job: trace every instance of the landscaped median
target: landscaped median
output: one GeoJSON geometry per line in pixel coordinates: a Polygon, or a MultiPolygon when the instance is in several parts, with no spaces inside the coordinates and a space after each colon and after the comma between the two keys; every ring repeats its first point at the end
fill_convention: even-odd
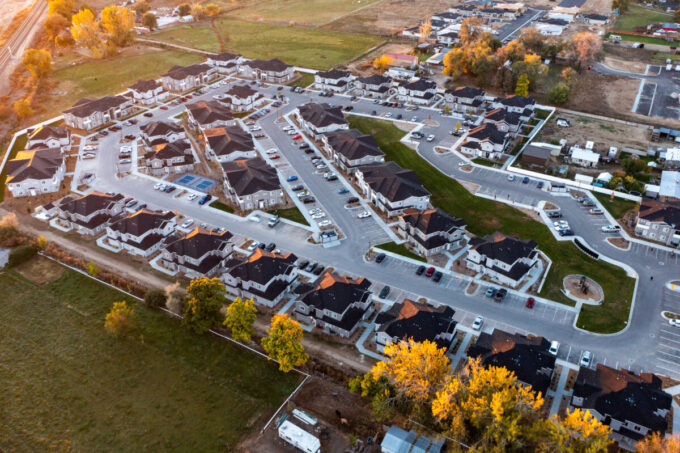
{"type": "Polygon", "coordinates": [[[301,224],[306,226],[310,226],[308,222],[304,216],[297,207],[291,207],[293,208],[280,209],[268,211],[268,213],[273,214],[277,214],[281,217],[301,224]]]}
{"type": "Polygon", "coordinates": [[[418,255],[411,251],[402,244],[398,244],[394,242],[390,242],[382,244],[376,246],[376,249],[380,249],[397,254],[401,255],[405,257],[426,263],[426,259],[418,255]]]}
{"type": "Polygon", "coordinates": [[[635,281],[621,268],[600,260],[593,260],[577,249],[571,242],[558,242],[545,225],[531,218],[526,214],[508,205],[472,195],[458,182],[442,173],[412,150],[399,141],[406,134],[390,122],[357,116],[349,116],[350,126],[364,133],[373,135],[389,161],[394,161],[401,166],[415,171],[426,188],[432,193],[431,200],[432,204],[455,216],[463,218],[468,224],[467,230],[476,235],[485,235],[498,231],[526,239],[530,238],[537,242],[538,246],[553,262],[542,290],[540,296],[574,306],[573,302],[562,293],[562,281],[565,276],[575,274],[587,276],[601,285],[605,294],[604,304],[597,306],[584,306],[577,322],[578,327],[598,333],[614,333],[624,328],[628,319],[635,281]]]}

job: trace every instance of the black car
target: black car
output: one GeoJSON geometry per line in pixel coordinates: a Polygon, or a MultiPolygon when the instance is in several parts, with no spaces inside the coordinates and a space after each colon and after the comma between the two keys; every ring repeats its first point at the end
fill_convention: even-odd
{"type": "Polygon", "coordinates": [[[257,247],[260,249],[264,249],[266,248],[266,244],[262,243],[259,243],[257,247]]]}
{"type": "Polygon", "coordinates": [[[398,114],[396,117],[396,119],[402,119],[403,117],[403,115],[402,114],[398,114]]]}
{"type": "Polygon", "coordinates": [[[432,280],[435,282],[439,282],[441,279],[443,275],[442,272],[438,271],[436,271],[433,276],[432,280]]]}
{"type": "Polygon", "coordinates": [[[324,266],[319,264],[314,271],[313,274],[318,276],[319,275],[322,273],[325,268],[324,266]]]}
{"type": "Polygon", "coordinates": [[[559,211],[549,211],[547,214],[549,218],[560,218],[562,217],[562,213],[559,211]]]}
{"type": "Polygon", "coordinates": [[[385,253],[381,253],[377,255],[375,259],[375,262],[379,264],[380,263],[385,260],[386,256],[386,254],[385,253]]]}
{"type": "Polygon", "coordinates": [[[376,116],[377,114],[377,113],[374,109],[371,113],[371,115],[376,116]]]}
{"type": "Polygon", "coordinates": [[[348,204],[356,203],[359,202],[359,198],[355,197],[350,197],[347,201],[348,204]]]}
{"type": "Polygon", "coordinates": [[[273,243],[269,243],[265,248],[265,250],[269,252],[273,251],[276,247],[276,244],[272,242],[273,243]]]}
{"type": "Polygon", "coordinates": [[[500,288],[496,293],[494,297],[496,302],[501,302],[507,294],[507,290],[504,288],[500,288]]]}
{"type": "Polygon", "coordinates": [[[293,187],[292,186],[291,190],[296,192],[304,189],[304,186],[302,185],[297,185],[293,187]]]}
{"type": "Polygon", "coordinates": [[[298,264],[298,268],[300,269],[304,269],[305,268],[309,265],[309,261],[308,260],[304,260],[298,264]]]}
{"type": "Polygon", "coordinates": [[[306,196],[301,198],[301,201],[305,204],[311,203],[315,201],[315,198],[312,196],[306,196]]]}
{"type": "Polygon", "coordinates": [[[383,298],[382,299],[386,298],[389,294],[391,289],[389,285],[388,287],[387,285],[383,287],[379,294],[379,298],[383,298]]]}
{"type": "Polygon", "coordinates": [[[421,275],[425,272],[426,268],[424,265],[422,265],[418,267],[416,271],[416,275],[420,276],[421,275]]]}

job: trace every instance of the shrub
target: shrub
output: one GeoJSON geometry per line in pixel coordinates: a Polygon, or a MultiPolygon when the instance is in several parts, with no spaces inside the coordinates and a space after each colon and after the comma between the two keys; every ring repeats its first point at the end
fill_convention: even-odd
{"type": "Polygon", "coordinates": [[[157,289],[151,289],[145,293],[144,298],[144,302],[147,306],[151,308],[155,308],[165,306],[167,298],[165,291],[157,289]]]}
{"type": "Polygon", "coordinates": [[[38,249],[31,245],[20,245],[12,250],[9,255],[8,262],[8,267],[13,267],[25,262],[31,258],[37,253],[38,249]]]}

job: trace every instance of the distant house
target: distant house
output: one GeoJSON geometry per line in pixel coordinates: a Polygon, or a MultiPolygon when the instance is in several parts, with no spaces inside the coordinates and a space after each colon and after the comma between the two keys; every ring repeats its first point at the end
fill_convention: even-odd
{"type": "Polygon", "coordinates": [[[409,452],[416,453],[441,453],[445,442],[444,438],[432,438],[425,435],[420,435],[416,432],[412,430],[406,431],[396,426],[391,426],[385,435],[380,445],[380,449],[381,453],[405,453],[409,452]]]}
{"type": "Polygon", "coordinates": [[[475,16],[479,8],[475,4],[467,3],[458,3],[460,4],[453,5],[449,7],[449,11],[453,13],[459,14],[461,16],[466,17],[475,16]]]}
{"type": "Polygon", "coordinates": [[[589,149],[584,149],[577,146],[571,147],[571,153],[569,158],[571,163],[583,167],[597,167],[601,156],[597,153],[589,149]]]}
{"type": "Polygon", "coordinates": [[[152,121],[145,124],[140,127],[140,135],[147,145],[151,146],[163,143],[172,143],[179,140],[186,140],[186,134],[184,129],[180,124],[166,121],[152,121]]]}
{"type": "Polygon", "coordinates": [[[140,80],[128,88],[129,91],[132,95],[135,103],[143,105],[150,105],[158,103],[169,97],[169,93],[165,91],[162,85],[155,80],[140,80]]]}
{"type": "Polygon", "coordinates": [[[350,71],[344,71],[336,69],[333,69],[329,71],[319,71],[314,76],[315,82],[314,84],[317,89],[324,91],[343,92],[350,88],[353,77],[350,71]]]}
{"type": "Polygon", "coordinates": [[[367,77],[359,77],[354,80],[353,85],[358,95],[365,97],[382,99],[388,97],[393,84],[392,78],[380,75],[372,75],[367,77]]]}
{"type": "Polygon", "coordinates": [[[266,98],[261,94],[247,85],[233,85],[229,90],[224,93],[223,97],[220,101],[229,107],[234,112],[248,112],[256,109],[266,102],[266,98]]]}
{"type": "Polygon", "coordinates": [[[246,77],[254,78],[261,81],[276,83],[284,83],[293,79],[295,75],[294,67],[287,64],[277,59],[269,60],[251,60],[241,63],[238,70],[246,77]]]}
{"type": "Polygon", "coordinates": [[[680,245],[680,204],[674,203],[663,203],[646,199],[641,202],[638,214],[635,229],[635,235],[642,238],[660,242],[673,247],[680,245]]]}
{"type": "Polygon", "coordinates": [[[364,278],[354,279],[347,276],[341,276],[326,270],[311,287],[299,287],[296,291],[300,296],[295,304],[294,315],[297,319],[321,329],[325,332],[343,337],[351,336],[361,319],[365,316],[372,300],[372,295],[370,291],[371,282],[364,278]]]}
{"type": "Polygon", "coordinates": [[[177,140],[173,142],[152,145],[151,150],[144,155],[145,163],[149,174],[156,176],[166,175],[176,173],[181,173],[189,171],[193,168],[195,161],[192,151],[191,144],[186,140],[177,140]]]}
{"type": "Polygon", "coordinates": [[[484,103],[485,91],[481,89],[472,87],[462,86],[454,89],[446,89],[444,96],[445,100],[450,107],[452,111],[462,113],[475,113],[479,112],[484,103]]]}
{"type": "Polygon", "coordinates": [[[500,108],[511,112],[520,114],[520,119],[525,122],[530,120],[533,116],[536,103],[534,98],[515,95],[511,95],[503,98],[497,98],[493,101],[492,108],[500,108]]]}
{"type": "Polygon", "coordinates": [[[549,165],[551,154],[551,150],[550,148],[535,146],[537,145],[528,144],[524,149],[520,157],[521,162],[531,166],[536,166],[545,168],[549,165]]]}
{"type": "Polygon", "coordinates": [[[458,44],[460,40],[459,34],[457,32],[448,30],[442,33],[438,33],[436,36],[437,43],[442,45],[451,46],[458,44]]]}
{"type": "Polygon", "coordinates": [[[216,68],[206,64],[195,64],[187,66],[175,66],[162,76],[160,80],[164,89],[170,92],[181,93],[197,88],[208,83],[216,75],[216,68]]]}
{"type": "Polygon", "coordinates": [[[366,165],[357,167],[356,173],[357,183],[369,200],[389,217],[400,215],[407,208],[425,209],[429,207],[430,194],[423,186],[416,174],[411,170],[403,169],[393,162],[385,162],[378,164],[366,165]]]}
{"type": "Polygon", "coordinates": [[[162,247],[164,239],[172,234],[175,229],[176,214],[170,211],[154,211],[146,209],[141,209],[134,213],[120,219],[107,226],[107,241],[112,245],[126,251],[131,254],[147,257],[158,251],[162,247]]]}
{"type": "Polygon", "coordinates": [[[508,135],[504,132],[498,130],[494,124],[489,123],[485,123],[475,128],[470,130],[467,135],[464,142],[460,145],[460,151],[471,156],[480,157],[492,160],[497,160],[501,158],[508,143],[508,135]]]}
{"type": "Polygon", "coordinates": [[[415,68],[418,63],[418,57],[414,55],[410,55],[397,53],[387,53],[382,56],[389,58],[389,66],[403,67],[408,68],[415,68]]]}
{"type": "Polygon", "coordinates": [[[204,138],[206,146],[206,156],[211,160],[215,159],[220,162],[225,162],[240,159],[248,159],[257,157],[252,135],[238,125],[235,126],[225,127],[204,130],[204,138]]]}
{"type": "Polygon", "coordinates": [[[606,25],[609,21],[609,17],[604,15],[598,14],[581,14],[579,17],[582,21],[590,25],[606,25]]]}
{"type": "Polygon", "coordinates": [[[228,53],[222,53],[218,54],[209,55],[205,63],[217,69],[218,72],[224,74],[233,74],[238,72],[238,67],[243,58],[240,55],[228,53]]]}
{"type": "Polygon", "coordinates": [[[483,118],[482,122],[485,124],[493,124],[497,130],[507,133],[518,133],[521,123],[520,114],[509,111],[499,108],[497,108],[486,113],[483,118]]]}
{"type": "Polygon", "coordinates": [[[57,203],[57,217],[60,224],[70,229],[75,229],[76,233],[96,236],[104,231],[108,223],[118,219],[124,208],[124,197],[120,194],[107,194],[95,191],[79,197],[72,195],[67,196],[57,203]]]}
{"type": "Polygon", "coordinates": [[[70,150],[71,146],[71,133],[68,128],[61,126],[47,126],[43,125],[29,131],[28,130],[27,136],[28,140],[26,145],[27,149],[58,148],[62,150],[70,150]]]}
{"type": "Polygon", "coordinates": [[[435,343],[440,347],[448,349],[453,339],[456,323],[453,319],[455,312],[451,307],[442,305],[437,307],[424,303],[416,302],[405,298],[402,302],[393,304],[387,311],[380,312],[375,321],[375,341],[378,350],[382,352],[387,344],[391,343],[395,344],[405,340],[412,339],[417,342],[429,341],[435,343]]]}
{"type": "Polygon", "coordinates": [[[242,260],[232,260],[228,263],[228,270],[222,274],[222,279],[228,292],[233,295],[245,299],[253,298],[255,302],[269,307],[273,307],[289,295],[299,272],[295,264],[297,257],[290,253],[283,255],[274,252],[270,252],[257,248],[250,256],[242,260]]]}
{"type": "Polygon", "coordinates": [[[6,167],[7,174],[6,179],[7,186],[14,197],[35,196],[40,194],[57,192],[61,185],[65,172],[65,164],[63,154],[59,148],[46,148],[42,149],[19,151],[14,158],[8,161],[6,167]]]}
{"type": "Polygon", "coordinates": [[[170,243],[162,252],[162,259],[165,266],[171,270],[181,272],[188,278],[196,278],[204,276],[210,277],[223,271],[227,259],[233,251],[233,244],[230,240],[233,235],[227,231],[218,232],[213,230],[208,230],[196,227],[193,231],[181,238],[170,243]]]}
{"type": "Polygon", "coordinates": [[[349,130],[339,130],[324,134],[321,139],[324,144],[324,149],[332,160],[342,169],[347,172],[352,171],[358,166],[384,162],[384,155],[373,136],[362,133],[354,128],[349,130]]]}
{"type": "Polygon", "coordinates": [[[549,353],[550,342],[543,337],[525,336],[518,333],[511,334],[495,328],[492,334],[482,332],[474,345],[469,348],[468,353],[469,358],[479,358],[484,366],[502,367],[514,373],[517,377],[518,381],[527,386],[531,386],[534,391],[539,392],[544,398],[550,385],[554,369],[556,357],[549,353]]]}
{"type": "Polygon", "coordinates": [[[466,266],[476,272],[480,272],[497,282],[516,288],[521,281],[536,264],[538,260],[537,244],[532,240],[522,240],[499,233],[495,233],[484,237],[478,237],[471,239],[469,243],[471,247],[466,258],[466,266]]]}
{"type": "Polygon", "coordinates": [[[422,79],[419,79],[414,81],[405,83],[401,85],[397,88],[397,97],[401,102],[419,105],[429,105],[434,101],[437,87],[435,82],[422,79]]]}
{"type": "Polygon", "coordinates": [[[421,256],[431,256],[449,250],[459,249],[462,245],[465,235],[466,221],[458,219],[439,209],[429,209],[422,211],[409,208],[399,217],[398,230],[399,235],[415,248],[421,256]]]}
{"type": "Polygon", "coordinates": [[[454,23],[461,19],[461,15],[453,12],[447,11],[443,11],[445,12],[435,13],[432,17],[432,19],[439,20],[449,23],[454,23]]]}
{"type": "Polygon", "coordinates": [[[276,169],[270,166],[262,158],[254,158],[250,159],[242,159],[221,163],[224,175],[225,194],[243,211],[249,211],[253,209],[267,210],[280,205],[284,202],[284,195],[276,169]]]}
{"type": "Polygon", "coordinates": [[[342,108],[338,106],[332,107],[326,103],[308,103],[298,106],[295,112],[296,117],[304,129],[306,131],[317,139],[321,138],[322,134],[335,131],[342,129],[348,129],[349,125],[342,112],[342,108]]]}
{"type": "Polygon", "coordinates": [[[77,129],[90,130],[103,126],[118,120],[130,114],[133,110],[133,100],[123,96],[115,95],[117,96],[107,96],[100,98],[84,98],[77,101],[73,108],[68,109],[63,112],[64,120],[66,125],[77,129]]]}
{"type": "Polygon", "coordinates": [[[662,390],[662,380],[652,373],[642,373],[637,375],[630,371],[623,369],[618,370],[598,363],[595,369],[581,367],[575,383],[570,403],[572,407],[587,410],[601,422],[610,427],[613,431],[611,437],[619,441],[620,445],[632,451],[633,444],[652,432],[658,432],[663,437],[668,429],[667,415],[671,408],[672,397],[662,390]]]}
{"type": "Polygon", "coordinates": [[[186,105],[189,123],[193,126],[203,130],[221,127],[234,126],[236,123],[230,108],[216,100],[210,100],[208,101],[200,101],[186,105]]]}

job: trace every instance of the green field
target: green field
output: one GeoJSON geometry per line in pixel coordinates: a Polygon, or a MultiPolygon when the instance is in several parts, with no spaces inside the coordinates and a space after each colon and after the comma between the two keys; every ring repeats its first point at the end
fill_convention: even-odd
{"type": "Polygon", "coordinates": [[[141,79],[157,78],[175,65],[186,65],[196,63],[204,59],[201,55],[175,51],[157,51],[149,49],[146,53],[129,56],[122,56],[101,60],[94,60],[56,70],[52,77],[57,83],[53,95],[45,106],[47,117],[55,116],[63,110],[70,107],[78,100],[84,97],[95,97],[118,93],[141,79]]]}
{"type": "Polygon", "coordinates": [[[298,24],[308,24],[319,25],[333,20],[348,13],[376,2],[378,0],[265,0],[256,2],[247,7],[235,10],[229,14],[240,19],[257,20],[262,19],[266,21],[288,22],[292,21],[298,24]]]}
{"type": "Polygon", "coordinates": [[[618,17],[613,28],[616,30],[629,31],[635,31],[636,26],[637,27],[645,26],[651,23],[668,22],[673,22],[673,14],[668,14],[658,11],[651,10],[637,5],[631,5],[626,13],[618,17]]]}
{"type": "Polygon", "coordinates": [[[612,200],[610,196],[602,193],[593,192],[594,195],[610,213],[615,219],[621,219],[629,211],[636,208],[639,204],[637,202],[616,197],[612,200]]]}
{"type": "Polygon", "coordinates": [[[229,213],[234,213],[234,209],[230,206],[224,203],[219,200],[215,200],[209,204],[209,206],[229,213]]]}
{"type": "Polygon", "coordinates": [[[299,375],[279,373],[275,365],[233,344],[209,335],[195,336],[174,319],[134,302],[138,328],[134,336],[118,340],[104,331],[104,316],[114,301],[125,299],[124,295],[68,269],[52,283],[39,285],[27,280],[13,270],[5,270],[0,275],[4,296],[0,296],[0,385],[4,390],[0,395],[0,451],[232,451],[241,437],[263,425],[299,381],[299,375]]]}
{"type": "Polygon", "coordinates": [[[531,238],[537,242],[539,247],[553,262],[540,296],[571,305],[575,304],[561,293],[563,276],[574,274],[584,274],[598,282],[605,290],[605,303],[597,307],[584,307],[578,321],[579,326],[598,333],[614,333],[624,328],[628,317],[635,280],[628,277],[623,269],[601,261],[592,260],[570,243],[556,241],[547,227],[508,205],[474,196],[458,183],[440,172],[417,154],[399,141],[405,133],[386,121],[350,116],[350,126],[375,137],[387,159],[394,161],[404,168],[413,169],[431,194],[431,201],[433,205],[467,221],[469,231],[477,235],[485,235],[497,231],[527,239],[531,238]]]}
{"type": "MultiPolygon", "coordinates": [[[[320,69],[329,69],[352,59],[382,41],[382,38],[366,35],[335,32],[306,28],[224,19],[217,21],[217,26],[223,36],[227,37],[227,51],[239,53],[249,58],[269,59],[277,58],[291,65],[320,69]]],[[[219,41],[213,30],[206,25],[185,25],[154,33],[150,37],[163,41],[215,52],[219,51],[219,41]]]]}
{"type": "Polygon", "coordinates": [[[281,217],[304,225],[309,226],[308,222],[304,216],[296,206],[291,208],[271,210],[266,212],[273,214],[277,214],[281,217]]]}
{"type": "Polygon", "coordinates": [[[300,77],[287,85],[292,86],[297,86],[302,88],[306,88],[313,83],[314,83],[315,77],[314,79],[314,74],[306,73],[298,73],[300,77]]]}
{"type": "Polygon", "coordinates": [[[384,250],[404,256],[408,258],[414,259],[423,262],[427,262],[425,258],[413,252],[404,246],[404,245],[393,242],[387,242],[389,243],[380,244],[376,246],[376,248],[384,250]]]}

